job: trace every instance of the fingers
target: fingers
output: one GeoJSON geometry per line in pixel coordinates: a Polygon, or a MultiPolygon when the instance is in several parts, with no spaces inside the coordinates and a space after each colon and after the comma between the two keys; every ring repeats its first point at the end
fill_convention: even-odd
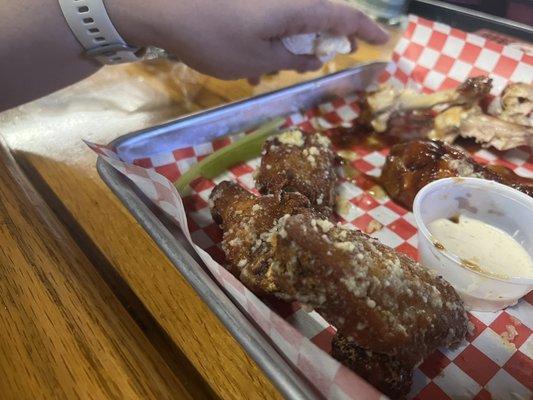
{"type": "Polygon", "coordinates": [[[350,17],[353,21],[350,22],[356,24],[357,28],[355,32],[354,31],[355,36],[369,43],[374,44],[384,44],[389,40],[390,36],[389,34],[367,15],[359,11],[357,11],[358,16],[355,15],[350,17]]]}
{"type": "Polygon", "coordinates": [[[282,18],[277,33],[278,37],[290,36],[295,34],[306,33],[328,32],[335,35],[346,36],[357,36],[358,38],[373,44],[381,44],[386,42],[389,37],[388,33],[369,17],[364,13],[349,5],[327,0],[292,0],[284,18],[282,18]]]}
{"type": "Polygon", "coordinates": [[[287,50],[280,40],[273,40],[268,42],[267,46],[269,47],[268,53],[266,55],[271,69],[280,70],[295,70],[299,72],[305,72],[317,70],[321,68],[322,62],[314,56],[308,55],[294,55],[287,50]]]}

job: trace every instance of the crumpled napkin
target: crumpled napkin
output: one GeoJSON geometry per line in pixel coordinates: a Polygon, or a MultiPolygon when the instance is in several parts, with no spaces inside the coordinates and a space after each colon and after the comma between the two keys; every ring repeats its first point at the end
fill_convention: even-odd
{"type": "Polygon", "coordinates": [[[282,42],[289,52],[298,55],[314,55],[323,62],[326,62],[332,59],[338,54],[348,54],[351,50],[351,44],[347,37],[328,34],[326,33],[311,33],[307,34],[300,34],[287,37],[282,39],[282,42]]]}

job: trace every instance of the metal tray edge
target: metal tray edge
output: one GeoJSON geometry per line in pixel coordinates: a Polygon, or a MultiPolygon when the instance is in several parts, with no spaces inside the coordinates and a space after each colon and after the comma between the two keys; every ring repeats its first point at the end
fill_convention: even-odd
{"type": "MultiPolygon", "coordinates": [[[[187,128],[191,122],[207,118],[215,118],[224,114],[249,105],[251,103],[265,103],[274,101],[278,96],[286,97],[289,95],[294,96],[306,90],[315,90],[318,85],[327,85],[329,82],[338,80],[352,75],[356,76],[359,73],[367,73],[372,74],[372,71],[382,71],[388,63],[381,61],[374,61],[372,62],[362,63],[345,69],[310,80],[251,97],[224,104],[205,110],[185,115],[164,123],[151,127],[132,132],[121,136],[107,144],[114,149],[120,150],[121,145],[131,142],[135,137],[157,135],[161,134],[162,130],[187,128]]],[[[236,133],[235,132],[227,132],[227,134],[236,133]]]]}
{"type": "MultiPolygon", "coordinates": [[[[271,380],[286,399],[316,399],[320,398],[305,377],[299,375],[262,333],[253,325],[239,308],[205,271],[184,247],[147,205],[145,200],[135,191],[133,183],[107,163],[99,156],[97,162],[97,170],[101,178],[147,232],[175,266],[251,357],[271,380]]],[[[254,101],[259,99],[263,102],[275,102],[278,98],[300,95],[332,83],[339,79],[365,74],[366,78],[374,79],[388,63],[382,62],[370,62],[308,81],[250,98],[226,104],[221,106],[185,116],[158,126],[141,130],[124,135],[110,142],[109,146],[116,148],[138,136],[145,136],[153,131],[176,130],[189,127],[190,123],[214,114],[223,116],[239,107],[243,108],[251,105],[254,101]]]]}
{"type": "Polygon", "coordinates": [[[237,307],[223,291],[159,220],[133,190],[131,181],[116,170],[99,156],[97,162],[97,170],[101,178],[147,232],[213,312],[251,357],[271,380],[286,399],[315,399],[319,398],[305,379],[298,375],[294,370],[237,307]]]}
{"type": "Polygon", "coordinates": [[[532,41],[533,36],[533,27],[529,25],[511,20],[506,18],[467,8],[463,6],[448,3],[438,0],[414,0],[409,5],[408,12],[415,13],[422,17],[443,22],[468,32],[482,28],[488,28],[520,39],[532,41]],[[469,26],[462,26],[462,23],[469,23],[469,26]]]}
{"type": "MultiPolygon", "coordinates": [[[[185,278],[202,298],[251,357],[260,367],[287,399],[313,399],[318,398],[306,380],[297,374],[293,369],[221,289],[177,240],[134,191],[132,183],[106,163],[102,158],[98,156],[97,169],[102,179],[143,227],[185,278]]],[[[219,114],[248,103],[252,100],[264,100],[273,99],[286,91],[311,87],[334,77],[352,72],[372,63],[366,63],[341,71],[254,97],[229,103],[210,109],[186,115],[160,125],[126,134],[112,141],[109,145],[116,148],[138,135],[151,131],[170,128],[178,129],[199,118],[219,114]]],[[[439,1],[429,0],[412,1],[419,7],[433,7],[452,14],[464,15],[469,18],[491,23],[493,27],[504,27],[504,31],[511,29],[524,35],[530,35],[533,30],[530,26],[472,11],[461,7],[448,5],[439,1]]],[[[421,17],[431,17],[422,13],[421,17]]]]}

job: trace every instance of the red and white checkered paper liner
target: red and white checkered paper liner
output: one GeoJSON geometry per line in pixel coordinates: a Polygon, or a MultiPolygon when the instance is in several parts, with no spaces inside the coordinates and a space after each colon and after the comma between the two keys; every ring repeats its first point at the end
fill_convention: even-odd
{"type": "MultiPolygon", "coordinates": [[[[119,171],[126,175],[156,204],[173,218],[180,225],[213,276],[233,300],[238,303],[284,356],[324,397],[335,399],[378,399],[381,395],[363,380],[328,355],[335,329],[315,312],[307,313],[298,305],[279,302],[266,303],[255,296],[215,260],[223,261],[223,254],[219,246],[221,233],[209,214],[208,197],[215,184],[226,179],[234,180],[254,192],[253,173],[260,163],[258,158],[232,168],[214,180],[199,179],[191,183],[190,193],[182,199],[172,183],[193,164],[242,135],[217,139],[213,142],[163,153],[134,161],[133,165],[121,161],[114,151],[106,146],[88,144],[119,171]]],[[[530,399],[533,391],[533,291],[513,307],[498,313],[473,312],[468,315],[476,331],[456,349],[439,349],[415,371],[414,382],[410,397],[423,400],[456,399],[530,399]],[[514,328],[518,334],[511,341],[505,341],[501,335],[514,328]]],[[[429,92],[454,87],[469,77],[487,73],[494,79],[493,95],[497,95],[509,81],[533,81],[533,57],[442,24],[411,16],[405,35],[400,39],[391,62],[380,80],[429,92]]],[[[412,214],[386,198],[375,198],[367,191],[373,184],[361,177],[356,183],[342,180],[338,190],[349,206],[339,211],[339,221],[365,231],[371,221],[378,221],[384,228],[372,234],[384,243],[413,257],[417,257],[416,227],[412,214]]],[[[322,104],[315,109],[292,115],[287,120],[287,125],[296,126],[307,132],[312,132],[315,126],[333,126],[352,121],[358,114],[354,96],[322,104]]],[[[533,158],[530,150],[516,149],[505,152],[481,150],[473,155],[479,162],[503,165],[524,176],[533,177],[533,158]]],[[[388,150],[372,151],[356,145],[352,150],[360,157],[351,164],[366,174],[378,175],[388,150]]]]}

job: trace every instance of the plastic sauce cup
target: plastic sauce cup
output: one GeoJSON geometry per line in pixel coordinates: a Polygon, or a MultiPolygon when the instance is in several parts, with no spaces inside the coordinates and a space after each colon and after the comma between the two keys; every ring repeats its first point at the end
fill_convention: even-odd
{"type": "Polygon", "coordinates": [[[436,241],[428,229],[428,225],[439,218],[449,218],[459,215],[476,219],[500,229],[512,236],[526,251],[533,260],[533,198],[517,190],[495,182],[476,178],[446,178],[431,183],[423,188],[414,199],[413,210],[418,230],[418,247],[421,264],[434,270],[451,284],[462,298],[467,309],[481,311],[497,311],[517,303],[519,299],[533,289],[533,279],[524,277],[510,277],[505,279],[478,272],[465,267],[457,256],[435,245],[436,241]]]}

